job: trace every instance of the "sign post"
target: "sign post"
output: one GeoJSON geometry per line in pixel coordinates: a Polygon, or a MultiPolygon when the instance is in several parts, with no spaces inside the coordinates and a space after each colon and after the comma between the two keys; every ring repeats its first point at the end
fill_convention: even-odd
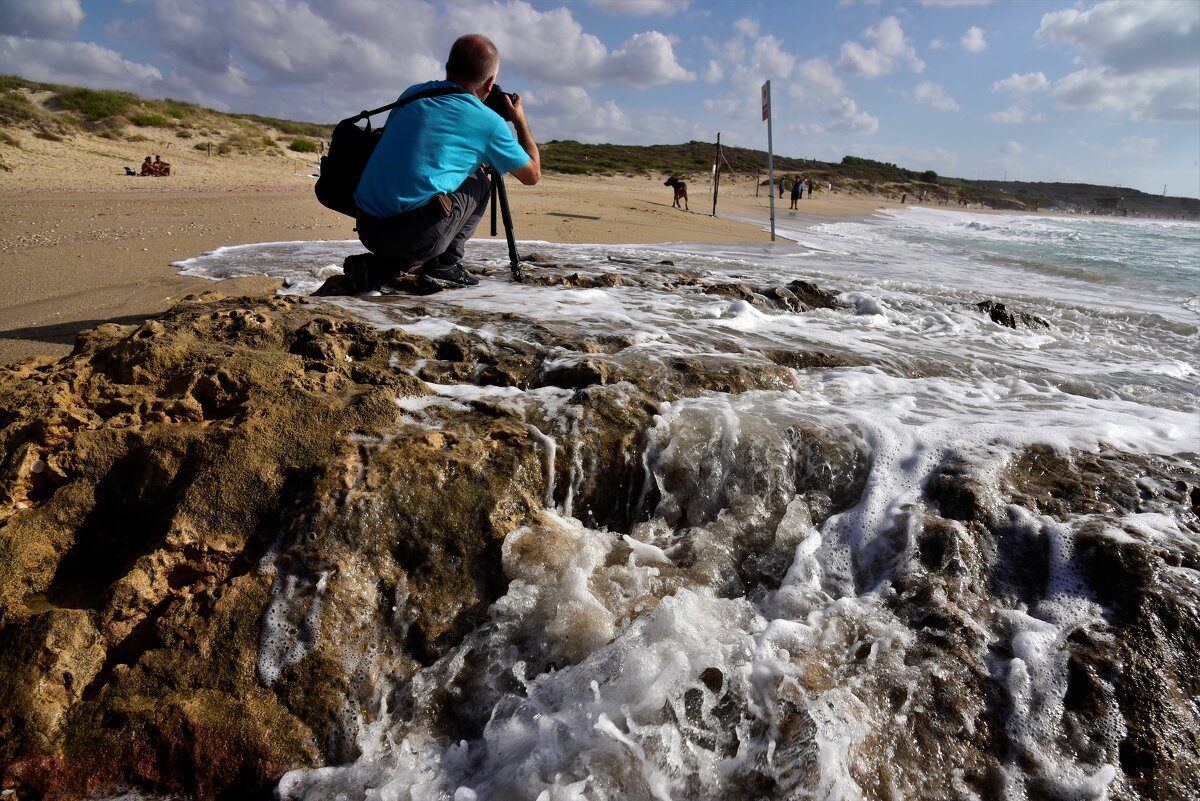
{"type": "Polygon", "coordinates": [[[768,80],[762,85],[762,119],[767,122],[768,134],[768,168],[769,182],[771,242],[776,241],[775,220],[775,201],[773,159],[772,124],[770,102],[770,81],[768,80]]]}
{"type": "Polygon", "coordinates": [[[718,131],[716,143],[716,150],[714,158],[713,173],[713,205],[712,216],[716,218],[717,203],[717,199],[719,187],[721,154],[720,135],[718,131]]]}

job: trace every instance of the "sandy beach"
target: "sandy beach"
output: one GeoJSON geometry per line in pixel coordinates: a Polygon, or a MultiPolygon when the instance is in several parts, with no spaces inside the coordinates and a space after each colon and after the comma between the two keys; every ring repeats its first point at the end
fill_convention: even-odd
{"type": "MultiPolygon", "coordinates": [[[[96,146],[51,142],[22,135],[16,158],[7,150],[9,171],[0,171],[0,271],[7,289],[0,299],[0,365],[35,357],[58,357],[70,352],[76,333],[106,321],[134,324],[163,311],[185,295],[214,290],[227,295],[272,292],[278,284],[268,277],[215,283],[177,275],[172,263],[225,245],[292,240],[343,240],[355,238],[352,220],[320,206],[313,195],[315,156],[284,155],[214,157],[162,143],[96,141],[96,146]],[[122,170],[159,148],[175,170],[169,178],[129,177],[122,170]]],[[[752,177],[722,176],[715,218],[709,181],[691,182],[689,211],[673,208],[671,190],[657,177],[588,177],[547,174],[535,188],[507,181],[517,240],[567,243],[768,242],[769,198],[752,177]]],[[[880,197],[818,193],[801,201],[800,214],[858,217],[896,203],[880,197]]],[[[786,197],[776,199],[777,220],[790,214],[786,197]]],[[[486,218],[477,235],[489,235],[486,218]]]]}

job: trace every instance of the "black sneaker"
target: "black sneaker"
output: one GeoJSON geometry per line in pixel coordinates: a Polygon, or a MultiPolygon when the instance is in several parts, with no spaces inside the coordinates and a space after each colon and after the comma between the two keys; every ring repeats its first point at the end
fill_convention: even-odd
{"type": "Polygon", "coordinates": [[[449,285],[459,287],[479,285],[479,280],[464,269],[460,263],[445,265],[427,262],[420,269],[420,276],[438,283],[440,285],[449,285]]]}
{"type": "Polygon", "coordinates": [[[343,272],[350,292],[356,294],[379,289],[379,281],[373,279],[370,268],[371,253],[354,254],[346,258],[343,263],[343,272]]]}

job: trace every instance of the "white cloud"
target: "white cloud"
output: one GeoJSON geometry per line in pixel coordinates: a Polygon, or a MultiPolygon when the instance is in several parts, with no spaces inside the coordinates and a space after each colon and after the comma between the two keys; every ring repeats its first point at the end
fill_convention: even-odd
{"type": "MultiPolygon", "coordinates": [[[[55,47],[37,47],[18,37],[0,42],[0,71],[14,72],[41,80],[128,89],[145,95],[181,97],[228,109],[242,98],[255,97],[255,112],[318,121],[340,118],[354,110],[381,105],[412,83],[441,77],[448,47],[460,31],[485,30],[501,50],[500,84],[525,96],[539,86],[614,84],[638,88],[697,79],[677,59],[671,39],[656,30],[638,33],[611,50],[597,37],[586,32],[566,6],[540,11],[524,0],[468,3],[435,3],[424,0],[389,0],[384,14],[377,0],[144,0],[145,17],[110,23],[110,30],[129,40],[141,39],[170,54],[170,74],[162,75],[154,68],[129,62],[105,48],[77,43],[55,47]]],[[[585,107],[611,130],[623,130],[619,108],[591,102],[585,107]]],[[[0,0],[6,8],[17,9],[16,0],[0,0]]],[[[683,0],[672,0],[671,5],[682,9],[683,0]]],[[[2,24],[14,24],[7,14],[2,24]]]]}
{"type": "Polygon", "coordinates": [[[914,88],[912,95],[913,99],[942,111],[954,112],[959,111],[960,107],[954,99],[950,97],[940,85],[927,81],[919,84],[914,88]]]}
{"type": "Polygon", "coordinates": [[[875,133],[879,126],[879,119],[859,109],[856,102],[852,98],[845,97],[840,100],[832,111],[835,121],[830,125],[831,130],[845,133],[861,135],[870,135],[875,133]]]}
{"type": "Polygon", "coordinates": [[[1051,94],[1062,108],[1101,111],[1128,112],[1134,120],[1194,120],[1200,117],[1200,70],[1196,69],[1196,53],[1200,51],[1200,3],[1163,0],[1109,0],[1084,11],[1071,9],[1045,14],[1036,35],[1047,40],[1075,48],[1083,54],[1085,67],[1055,82],[1051,94]]]}
{"type": "Polygon", "coordinates": [[[447,16],[450,30],[484,30],[494,40],[502,55],[502,72],[505,63],[526,77],[552,85],[565,83],[589,86],[611,80],[636,89],[695,79],[695,75],[681,66],[676,59],[669,38],[656,31],[636,34],[610,54],[598,38],[585,32],[566,6],[541,12],[522,0],[511,0],[502,4],[454,6],[447,16]]]}
{"type": "Polygon", "coordinates": [[[701,79],[707,83],[714,84],[720,82],[724,77],[724,71],[719,62],[715,60],[710,60],[701,74],[701,79]]]}
{"type": "Polygon", "coordinates": [[[984,32],[980,27],[973,26],[968,29],[960,40],[960,45],[966,52],[976,53],[982,52],[988,48],[984,32]]]}
{"type": "Polygon", "coordinates": [[[992,91],[1009,93],[1015,95],[1025,95],[1046,89],[1051,83],[1041,71],[1034,73],[1013,74],[1008,78],[994,82],[991,87],[992,91]]]}
{"type": "Polygon", "coordinates": [[[1117,147],[1111,150],[1112,155],[1122,159],[1139,158],[1149,158],[1157,155],[1158,141],[1151,137],[1126,137],[1121,139],[1117,147]]]}
{"type": "Polygon", "coordinates": [[[84,14],[79,0],[0,0],[0,33],[32,39],[70,40],[77,34],[84,18],[84,14]]]}
{"type": "Polygon", "coordinates": [[[887,74],[892,70],[892,61],[877,50],[866,48],[857,42],[847,42],[842,45],[838,66],[843,71],[863,76],[867,78],[877,78],[887,74]]]}
{"type": "Polygon", "coordinates": [[[601,72],[603,78],[631,87],[642,88],[669,83],[694,81],[695,74],[683,68],[676,60],[671,43],[666,36],[658,32],[638,33],[611,54],[601,72]]]}
{"type": "Polygon", "coordinates": [[[1024,151],[1024,147],[1016,141],[1010,140],[1003,146],[1002,151],[1005,155],[1014,156],[1020,156],[1024,151]]]}
{"type": "Polygon", "coordinates": [[[1102,64],[1126,72],[1140,71],[1151,67],[1195,67],[1197,36],[1200,31],[1200,3],[1169,0],[1107,0],[1085,11],[1072,9],[1044,14],[1037,34],[1055,42],[1072,45],[1102,64]]]}
{"type": "Polygon", "coordinates": [[[898,61],[905,61],[913,72],[922,72],[925,66],[908,40],[897,18],[890,15],[877,25],[864,30],[864,36],[873,42],[874,47],[868,48],[857,42],[845,42],[842,47],[838,67],[844,71],[870,78],[877,78],[892,72],[898,61]]]}
{"type": "Polygon", "coordinates": [[[793,98],[802,103],[830,104],[845,94],[845,85],[830,63],[825,58],[816,58],[801,62],[791,77],[789,92],[793,98]]]}
{"type": "Polygon", "coordinates": [[[990,4],[994,0],[919,0],[919,5],[929,7],[981,6],[990,4]]]}
{"type": "Polygon", "coordinates": [[[758,27],[744,20],[734,26],[734,36],[727,42],[707,42],[708,49],[720,56],[730,91],[725,95],[705,99],[704,106],[712,115],[732,119],[757,119],[761,86],[764,80],[771,79],[776,121],[796,131],[797,124],[810,134],[816,131],[869,135],[879,130],[879,120],[859,107],[846,93],[845,84],[831,63],[825,57],[801,61],[785,48],[788,43],[774,36],[747,37],[747,33],[758,27]]]}
{"type": "Polygon", "coordinates": [[[1026,111],[1021,107],[1017,105],[1013,105],[1001,111],[989,113],[985,118],[989,121],[1001,124],[1019,124],[1026,121],[1026,111]]]}
{"type": "Polygon", "coordinates": [[[556,85],[567,79],[575,85],[591,85],[599,82],[609,52],[598,37],[586,33],[565,6],[543,12],[535,9],[528,3],[517,1],[482,5],[466,4],[450,6],[446,22],[449,29],[455,31],[479,30],[487,32],[500,50],[502,76],[506,67],[534,80],[556,85]]]}
{"type": "Polygon", "coordinates": [[[941,38],[935,38],[929,42],[929,48],[935,50],[940,50],[945,49],[949,46],[941,38]]]}
{"type": "Polygon", "coordinates": [[[760,30],[759,24],[755,21],[748,18],[740,18],[734,22],[733,28],[735,32],[748,38],[755,38],[759,36],[760,30]]]}
{"type": "Polygon", "coordinates": [[[1157,71],[1128,75],[1118,74],[1111,70],[1091,68],[1069,74],[1055,83],[1051,94],[1062,108],[1095,111],[1128,112],[1133,120],[1172,121],[1193,121],[1200,118],[1200,73],[1194,72],[1180,74],[1175,71],[1157,71]]]}
{"type": "Polygon", "coordinates": [[[118,52],[90,43],[49,41],[0,35],[0,73],[20,74],[32,80],[148,93],[163,76],[156,67],[125,60],[118,52]]]}
{"type": "MultiPolygon", "coordinates": [[[[570,138],[586,142],[613,141],[634,130],[634,126],[624,112],[612,101],[597,103],[582,87],[561,86],[522,94],[522,101],[527,104],[531,119],[536,119],[539,137],[543,139],[570,138]]],[[[645,121],[639,118],[638,130],[642,131],[645,121]]]]}
{"type": "Polygon", "coordinates": [[[756,92],[764,80],[773,79],[784,81],[789,80],[795,64],[795,57],[783,49],[783,43],[775,36],[766,36],[755,39],[743,53],[743,62],[735,66],[730,77],[730,85],[737,91],[747,93],[756,92]]]}
{"type": "Polygon", "coordinates": [[[691,0],[588,0],[588,4],[609,13],[633,16],[648,16],[652,15],[671,16],[687,9],[691,0]]]}

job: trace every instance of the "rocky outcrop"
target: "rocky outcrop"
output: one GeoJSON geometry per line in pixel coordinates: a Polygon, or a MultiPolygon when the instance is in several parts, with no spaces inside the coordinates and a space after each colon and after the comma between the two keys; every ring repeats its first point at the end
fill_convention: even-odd
{"type": "Polygon", "coordinates": [[[285,769],[353,757],[352,720],[372,716],[383,674],[395,682],[445,653],[481,620],[508,583],[500,564],[500,543],[511,530],[533,519],[546,502],[569,506],[587,524],[624,530],[643,512],[645,438],[661,401],[691,393],[787,387],[802,356],[757,360],[656,359],[630,352],[621,337],[568,336],[528,323],[519,342],[455,333],[437,341],[372,328],[337,310],[294,298],[227,299],[212,295],[192,298],[136,328],[107,324],[81,335],[72,355],[57,362],[29,362],[0,376],[0,655],[8,675],[0,685],[0,759],[6,787],[20,788],[22,798],[72,798],[122,785],[199,798],[261,797],[285,769]],[[487,399],[439,401],[427,383],[557,390],[573,409],[571,432],[556,431],[554,420],[487,399]],[[551,458],[546,439],[570,434],[570,451],[551,458]]]}
{"type": "MultiPolygon", "coordinates": [[[[1200,627],[1194,577],[1200,566],[1196,459],[1027,448],[984,470],[950,457],[869,536],[854,525],[821,529],[871,491],[871,456],[852,431],[819,423],[769,420],[729,438],[718,413],[697,412],[668,431],[666,403],[694,396],[734,413],[719,394],[794,388],[798,370],[844,367],[845,357],[795,350],[659,355],[624,336],[559,330],[517,315],[456,310],[461,328],[435,339],[369,327],[336,308],[297,298],[227,298],[211,295],[189,299],[141,327],[104,325],[82,335],[69,358],[28,363],[0,373],[0,758],[4,785],[27,798],[76,799],[126,786],[198,799],[265,797],[287,769],[353,762],[364,725],[420,719],[425,732],[450,744],[478,738],[500,693],[520,693],[513,663],[485,664],[488,642],[507,650],[488,615],[515,580],[557,587],[561,568],[586,583],[555,507],[611,546],[591,567],[625,620],[694,588],[792,624],[780,628],[808,644],[776,654],[779,674],[757,673],[753,688],[731,667],[704,666],[678,703],[642,725],[739,762],[723,791],[734,797],[791,797],[818,792],[818,700],[840,695],[864,727],[848,772],[869,797],[998,797],[1019,786],[1034,798],[1065,793],[1059,763],[1120,767],[1108,790],[1118,798],[1189,797],[1200,769],[1194,662],[1200,627]],[[1063,619],[1054,605],[1075,596],[1100,613],[1055,631],[1065,690],[1017,710],[1027,627],[1063,619]],[[641,558],[654,563],[653,584],[625,595],[617,577],[641,558]],[[819,548],[846,546],[835,577],[803,563],[819,548]],[[1036,738],[1023,735],[1020,715],[1050,715],[1036,738]],[[661,548],[622,540],[631,531],[658,538],[661,548]],[[1168,520],[1180,536],[1155,533],[1168,520]]],[[[611,625],[575,626],[595,609],[556,609],[550,592],[506,599],[529,677],[580,661],[614,634],[611,625]]],[[[542,276],[582,286],[604,276],[563,266],[542,276]]],[[[705,291],[703,279],[675,274],[671,285],[705,291]]],[[[424,318],[429,300],[413,298],[406,313],[424,318]]]]}

